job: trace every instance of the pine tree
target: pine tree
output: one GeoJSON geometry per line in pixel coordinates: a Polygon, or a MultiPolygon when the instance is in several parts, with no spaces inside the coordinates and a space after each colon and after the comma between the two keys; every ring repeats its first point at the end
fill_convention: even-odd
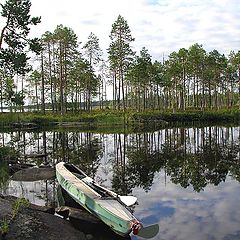
{"type": "Polygon", "coordinates": [[[24,74],[30,71],[30,67],[27,63],[28,58],[27,53],[28,50],[39,53],[41,49],[41,46],[38,38],[28,38],[30,30],[30,25],[35,25],[40,23],[40,17],[30,17],[30,10],[31,4],[30,0],[7,0],[4,4],[0,4],[1,8],[1,16],[6,19],[5,24],[1,31],[0,36],[0,67],[4,68],[7,73],[12,75],[17,74],[24,74]]]}
{"type": "MultiPolygon", "coordinates": [[[[102,53],[102,51],[100,48],[99,44],[99,40],[96,35],[91,32],[86,43],[83,47],[84,51],[85,49],[85,54],[89,63],[92,72],[95,69],[96,65],[100,62],[102,53]]],[[[87,83],[86,101],[87,109],[88,110],[90,110],[91,103],[92,97],[92,93],[91,88],[92,90],[91,82],[92,82],[90,78],[85,78],[89,80],[87,83]]],[[[93,78],[97,80],[99,79],[97,78],[93,78]]],[[[94,75],[95,74],[91,75],[94,76],[94,75]]]]}
{"type": "Polygon", "coordinates": [[[130,44],[134,39],[131,34],[131,32],[127,22],[123,17],[119,15],[117,19],[112,26],[110,37],[111,41],[108,51],[111,70],[113,73],[113,77],[114,79],[113,84],[114,98],[117,102],[117,108],[120,109],[120,101],[122,96],[123,108],[125,112],[126,105],[125,100],[126,89],[125,91],[125,83],[124,81],[126,73],[131,61],[134,54],[133,50],[131,48],[130,44]]]}

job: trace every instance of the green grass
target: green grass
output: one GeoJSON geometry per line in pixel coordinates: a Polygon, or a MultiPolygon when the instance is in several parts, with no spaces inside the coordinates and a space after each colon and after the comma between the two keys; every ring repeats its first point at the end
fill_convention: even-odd
{"type": "Polygon", "coordinates": [[[145,123],[150,124],[154,123],[154,124],[166,121],[170,123],[182,122],[184,123],[189,122],[240,122],[240,110],[236,109],[232,110],[224,109],[215,111],[211,110],[204,111],[191,109],[185,111],[173,113],[170,112],[152,111],[139,112],[129,111],[125,113],[121,111],[105,110],[93,110],[91,113],[82,111],[82,112],[74,114],[75,113],[68,113],[63,115],[50,113],[46,113],[45,115],[38,113],[32,113],[28,112],[24,113],[0,113],[0,125],[2,128],[11,127],[11,124],[17,122],[26,123],[30,122],[35,124],[40,127],[52,126],[58,123],[68,122],[69,123],[81,123],[83,127],[87,127],[91,125],[91,127],[108,127],[108,128],[116,126],[136,126],[139,124],[143,124],[145,123]]]}
{"type": "Polygon", "coordinates": [[[209,111],[193,111],[195,110],[180,112],[173,113],[167,112],[151,112],[137,113],[133,114],[133,118],[137,121],[150,121],[163,120],[169,122],[197,122],[201,121],[208,122],[221,122],[219,121],[226,122],[231,122],[240,121],[240,111],[238,110],[232,110],[222,109],[224,110],[213,111],[207,110],[209,111]]]}
{"type": "Polygon", "coordinates": [[[10,223],[8,219],[5,217],[4,217],[1,223],[0,227],[1,235],[4,236],[9,232],[10,223]]]}
{"type": "Polygon", "coordinates": [[[12,205],[12,219],[14,219],[17,215],[20,210],[29,206],[29,201],[27,199],[23,198],[18,198],[12,205]]]}
{"type": "Polygon", "coordinates": [[[15,219],[20,210],[29,206],[29,201],[27,199],[23,198],[18,198],[13,202],[12,207],[12,211],[10,216],[6,217],[3,218],[0,225],[1,235],[4,236],[8,233],[10,226],[11,222],[15,219]]]}

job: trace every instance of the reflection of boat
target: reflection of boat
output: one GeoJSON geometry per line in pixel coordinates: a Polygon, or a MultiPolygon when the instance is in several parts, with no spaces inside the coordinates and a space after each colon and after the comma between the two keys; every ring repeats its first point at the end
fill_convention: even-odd
{"type": "Polygon", "coordinates": [[[139,222],[125,206],[125,205],[116,198],[111,195],[106,189],[92,182],[86,181],[88,177],[79,169],[73,165],[67,163],[61,162],[56,165],[56,173],[57,179],[60,184],[68,193],[74,200],[82,206],[88,211],[100,219],[111,228],[115,232],[122,236],[127,235],[132,231],[137,234],[142,225],[139,222]]]}

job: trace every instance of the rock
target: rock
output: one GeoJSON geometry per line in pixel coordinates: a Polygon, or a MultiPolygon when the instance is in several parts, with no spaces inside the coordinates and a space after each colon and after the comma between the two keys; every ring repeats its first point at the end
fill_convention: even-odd
{"type": "Polygon", "coordinates": [[[13,174],[23,169],[29,168],[34,166],[34,164],[31,164],[21,163],[17,161],[13,162],[8,162],[9,164],[9,170],[10,174],[13,174]]]}
{"type": "Polygon", "coordinates": [[[14,220],[10,227],[10,230],[5,239],[8,240],[16,240],[14,239],[23,240],[32,239],[45,240],[57,240],[61,239],[74,240],[86,240],[85,234],[73,228],[69,222],[56,216],[26,208],[24,210],[17,214],[17,216],[14,220]]]}
{"type": "Polygon", "coordinates": [[[87,234],[86,237],[87,240],[89,240],[93,239],[93,236],[91,234],[87,234]]]}
{"type": "MultiPolygon", "coordinates": [[[[33,204],[29,203],[28,209],[29,208],[33,210],[47,213],[51,214],[55,214],[55,208],[51,207],[44,206],[40,206],[33,204]]],[[[14,196],[6,196],[0,195],[0,200],[4,200],[3,199],[10,203],[12,205],[18,198],[14,196]]],[[[1,203],[0,205],[1,207],[1,203]]]]}
{"type": "Polygon", "coordinates": [[[99,224],[99,225],[103,224],[102,221],[97,218],[96,217],[85,210],[77,208],[74,208],[66,206],[63,206],[55,209],[56,213],[64,217],[65,218],[69,218],[71,222],[76,221],[82,222],[81,223],[81,225],[86,224],[88,224],[91,229],[91,226],[89,225],[93,225],[92,227],[92,231],[94,227],[99,224]]]}
{"type": "MultiPolygon", "coordinates": [[[[9,227],[9,231],[3,239],[10,240],[32,240],[36,239],[41,240],[57,240],[61,239],[74,240],[86,240],[85,234],[74,228],[69,222],[54,215],[49,214],[38,210],[30,205],[30,207],[24,208],[18,212],[16,216],[11,222],[9,227]]],[[[4,218],[8,217],[10,220],[12,213],[12,204],[15,198],[9,197],[0,197],[0,225],[4,218]]]]}
{"type": "Polygon", "coordinates": [[[55,177],[55,170],[54,168],[46,167],[39,168],[35,167],[31,167],[33,168],[29,168],[23,169],[14,173],[12,176],[12,180],[19,181],[30,181],[47,180],[54,179],[55,177]]]}
{"type": "Polygon", "coordinates": [[[65,206],[56,209],[56,213],[64,217],[65,218],[69,218],[69,220],[74,227],[82,232],[86,233],[86,239],[89,239],[98,240],[100,235],[104,240],[122,240],[131,239],[130,236],[124,237],[122,237],[116,234],[106,225],[99,219],[85,210],[82,209],[65,206]]]}
{"type": "MultiPolygon", "coordinates": [[[[70,222],[57,216],[46,213],[45,207],[41,207],[31,204],[29,205],[31,206],[23,208],[17,213],[15,218],[10,222],[9,231],[4,238],[6,240],[60,240],[97,240],[101,239],[108,240],[118,240],[131,239],[130,236],[124,238],[117,235],[98,219],[96,218],[86,211],[79,209],[64,207],[57,209],[56,213],[64,213],[67,217],[68,215],[70,222]]],[[[5,217],[6,218],[10,219],[12,215],[12,203],[16,201],[17,197],[4,196],[0,196],[0,225],[5,217]]]]}
{"type": "Polygon", "coordinates": [[[12,207],[11,202],[6,200],[3,196],[0,196],[0,220],[1,222],[3,218],[9,215],[10,216],[12,211],[12,207]]]}

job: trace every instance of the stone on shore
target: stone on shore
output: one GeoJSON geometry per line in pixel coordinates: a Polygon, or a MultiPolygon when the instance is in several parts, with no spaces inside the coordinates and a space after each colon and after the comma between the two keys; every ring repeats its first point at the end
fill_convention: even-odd
{"type": "MultiPolygon", "coordinates": [[[[130,236],[122,237],[116,234],[107,226],[94,216],[83,209],[68,207],[66,206],[55,209],[50,207],[37,206],[33,204],[29,204],[29,206],[21,208],[10,224],[8,233],[4,237],[0,235],[0,239],[11,240],[77,240],[127,240],[131,239],[130,236]],[[59,216],[65,217],[63,219],[59,216]]],[[[12,215],[12,205],[17,199],[16,197],[8,196],[0,196],[0,226],[4,219],[10,219],[12,215]]]]}
{"type": "MultiPolygon", "coordinates": [[[[32,240],[36,239],[41,240],[57,240],[61,239],[72,240],[85,240],[87,239],[84,233],[81,232],[73,227],[70,222],[63,219],[54,215],[41,211],[39,206],[38,210],[34,209],[30,206],[22,209],[17,214],[15,218],[11,222],[9,227],[9,231],[4,238],[0,236],[0,239],[13,240],[32,240]]],[[[0,197],[0,225],[4,218],[10,218],[12,213],[12,200],[4,197],[0,197]]]]}

